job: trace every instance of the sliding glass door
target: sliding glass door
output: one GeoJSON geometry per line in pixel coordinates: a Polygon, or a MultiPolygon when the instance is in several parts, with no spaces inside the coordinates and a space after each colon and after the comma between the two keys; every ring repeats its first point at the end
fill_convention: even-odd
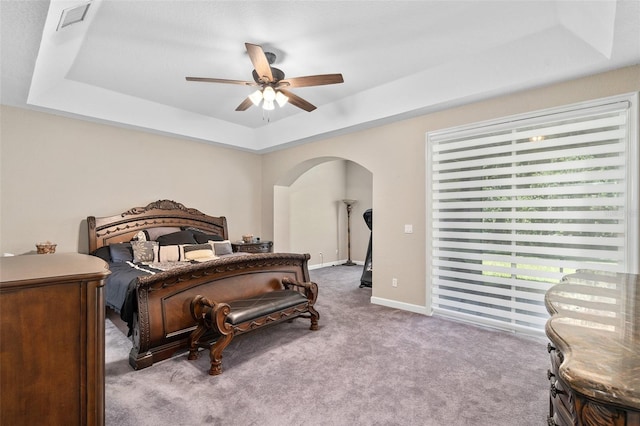
{"type": "Polygon", "coordinates": [[[537,333],[541,332],[548,317],[543,301],[545,292],[565,275],[578,269],[635,272],[638,266],[638,200],[637,95],[632,95],[465,127],[430,133],[427,137],[427,281],[430,286],[433,312],[503,328],[537,333]]]}

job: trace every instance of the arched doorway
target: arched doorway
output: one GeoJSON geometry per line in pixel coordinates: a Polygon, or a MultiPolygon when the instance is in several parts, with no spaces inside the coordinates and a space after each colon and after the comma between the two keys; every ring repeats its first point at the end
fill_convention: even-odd
{"type": "Polygon", "coordinates": [[[352,208],[351,219],[351,258],[361,267],[365,259],[370,235],[370,231],[363,219],[363,212],[372,207],[372,173],[361,165],[347,159],[336,157],[322,157],[306,161],[285,172],[274,187],[274,224],[274,239],[277,251],[303,252],[312,255],[309,264],[310,269],[326,266],[341,264],[347,259],[347,211],[342,199],[354,199],[358,201],[352,208]]]}

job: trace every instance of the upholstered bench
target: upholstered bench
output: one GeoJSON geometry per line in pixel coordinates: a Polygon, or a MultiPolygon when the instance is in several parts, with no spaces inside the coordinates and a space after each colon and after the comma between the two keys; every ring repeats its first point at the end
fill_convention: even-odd
{"type": "Polygon", "coordinates": [[[204,347],[210,350],[211,367],[209,371],[210,375],[218,375],[222,373],[221,363],[223,351],[235,336],[267,325],[299,317],[309,318],[311,322],[310,330],[318,330],[319,314],[313,306],[317,298],[318,290],[317,284],[310,282],[298,282],[288,278],[282,278],[282,289],[263,293],[225,303],[216,301],[201,295],[194,297],[190,304],[191,314],[198,324],[190,337],[190,343],[188,359],[192,360],[198,358],[198,347],[204,347]]]}

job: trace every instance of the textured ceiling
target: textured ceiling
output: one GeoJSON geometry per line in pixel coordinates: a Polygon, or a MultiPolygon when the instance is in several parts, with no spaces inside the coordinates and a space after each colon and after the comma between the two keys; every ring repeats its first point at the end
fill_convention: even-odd
{"type": "Polygon", "coordinates": [[[2,32],[2,104],[39,109],[256,151],[265,151],[505,93],[640,63],[640,1],[615,1],[191,1],[187,0],[157,1],[93,0],[85,21],[56,30],[63,10],[87,1],[0,1],[2,32]],[[252,91],[249,86],[186,82],[185,76],[251,80],[252,66],[243,43],[257,43],[278,56],[274,65],[291,77],[342,72],[345,82],[336,85],[290,89],[319,108],[310,113],[289,105],[266,114],[256,106],[237,113],[234,108],[252,91]]]}

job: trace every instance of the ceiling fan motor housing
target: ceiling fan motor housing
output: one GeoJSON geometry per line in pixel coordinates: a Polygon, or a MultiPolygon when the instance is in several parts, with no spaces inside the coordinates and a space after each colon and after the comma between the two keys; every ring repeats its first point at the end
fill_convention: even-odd
{"type": "MultiPolygon", "coordinates": [[[[271,70],[273,78],[273,83],[276,83],[284,79],[285,75],[283,71],[277,68],[271,67],[271,70]]],[[[264,83],[260,80],[260,77],[256,71],[257,70],[253,70],[252,73],[253,78],[255,82],[260,84],[264,83]]]]}
{"type": "Polygon", "coordinates": [[[276,60],[276,54],[272,52],[264,52],[266,58],[269,64],[270,65],[274,64],[276,60]]]}

